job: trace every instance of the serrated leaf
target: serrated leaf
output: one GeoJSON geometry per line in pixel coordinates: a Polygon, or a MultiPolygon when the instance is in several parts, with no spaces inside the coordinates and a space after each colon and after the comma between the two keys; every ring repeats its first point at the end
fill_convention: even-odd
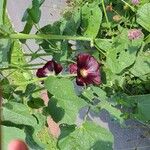
{"type": "MultiPolygon", "coordinates": [[[[91,122],[86,122],[82,124],[81,127],[78,127],[72,132],[66,136],[59,139],[58,144],[59,148],[62,150],[80,150],[97,149],[112,150],[113,137],[111,133],[104,128],[91,122]]],[[[63,136],[63,129],[61,135],[63,136]]]]}
{"type": "Polygon", "coordinates": [[[150,32],[150,3],[146,3],[146,4],[142,6],[142,7],[138,9],[137,14],[137,23],[139,24],[144,28],[150,32]]]}
{"type": "Polygon", "coordinates": [[[99,31],[102,18],[102,13],[100,8],[96,2],[94,2],[90,4],[86,3],[82,8],[82,14],[81,27],[83,31],[82,31],[85,37],[86,36],[87,36],[95,38],[97,35],[99,31]]]}
{"type": "Polygon", "coordinates": [[[4,105],[2,108],[2,121],[10,121],[17,124],[22,124],[32,126],[37,126],[37,122],[36,118],[32,116],[29,112],[29,109],[24,105],[20,103],[14,102],[10,102],[5,104],[4,105]]]}
{"type": "MultiPolygon", "coordinates": [[[[54,99],[52,99],[52,103],[54,103],[49,107],[53,106],[52,110],[53,114],[51,112],[51,114],[54,119],[54,120],[62,122],[61,123],[73,124],[75,123],[78,112],[82,107],[86,105],[86,103],[80,98],[75,94],[74,87],[73,83],[68,79],[64,79],[60,78],[61,79],[54,77],[48,77],[46,81],[45,82],[45,88],[52,94],[54,99]],[[62,116],[61,121],[60,121],[60,117],[59,119],[56,119],[58,114],[59,117],[59,115],[62,116]],[[69,106],[71,107],[68,107],[69,106]]],[[[50,102],[51,104],[51,101],[50,102]]]]}

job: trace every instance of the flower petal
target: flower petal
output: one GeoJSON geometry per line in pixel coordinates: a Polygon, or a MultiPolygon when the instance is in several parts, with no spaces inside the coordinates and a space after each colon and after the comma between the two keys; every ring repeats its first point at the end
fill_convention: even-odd
{"type": "Polygon", "coordinates": [[[74,64],[70,64],[69,67],[69,72],[72,74],[76,74],[77,72],[77,64],[73,63],[74,64]]]}
{"type": "Polygon", "coordinates": [[[83,85],[85,84],[83,78],[76,77],[76,81],[77,85],[81,86],[85,86],[83,85]]]}
{"type": "Polygon", "coordinates": [[[56,75],[60,73],[63,69],[62,65],[57,63],[53,60],[52,59],[54,66],[54,70],[56,75]]]}
{"type": "Polygon", "coordinates": [[[89,84],[95,84],[97,85],[101,83],[100,71],[99,70],[100,66],[96,59],[92,56],[90,54],[84,53],[83,54],[79,54],[77,58],[77,78],[76,80],[77,84],[83,86],[84,84],[88,85],[89,84]],[[87,76],[83,76],[82,72],[83,73],[82,69],[83,71],[84,69],[87,73],[87,76]]]}
{"type": "Polygon", "coordinates": [[[45,77],[46,77],[46,73],[44,69],[43,68],[39,68],[36,73],[36,76],[40,78],[45,77]]]}
{"type": "Polygon", "coordinates": [[[60,73],[62,71],[63,67],[59,64],[57,63],[53,60],[49,61],[43,66],[43,68],[38,69],[36,75],[38,76],[36,77],[42,78],[40,77],[45,77],[51,74],[54,74],[55,72],[56,75],[60,73]]]}
{"type": "Polygon", "coordinates": [[[81,53],[83,54],[79,54],[77,57],[77,66],[78,68],[89,69],[87,68],[88,66],[88,65],[91,55],[86,53],[81,53]]]}
{"type": "Polygon", "coordinates": [[[96,59],[92,56],[91,56],[89,61],[87,65],[88,71],[88,73],[92,72],[96,72],[100,70],[99,69],[100,66],[96,59]]]}
{"type": "MultiPolygon", "coordinates": [[[[43,68],[49,71],[49,72],[53,72],[54,70],[54,61],[52,60],[50,61],[49,61],[45,64],[43,68]]],[[[47,71],[47,73],[48,73],[48,72],[47,71]]]]}
{"type": "Polygon", "coordinates": [[[91,84],[98,85],[102,82],[101,81],[100,73],[97,73],[93,74],[87,74],[89,75],[85,78],[84,78],[81,76],[77,76],[77,77],[76,81],[77,85],[83,86],[84,84],[88,85],[91,84]]]}

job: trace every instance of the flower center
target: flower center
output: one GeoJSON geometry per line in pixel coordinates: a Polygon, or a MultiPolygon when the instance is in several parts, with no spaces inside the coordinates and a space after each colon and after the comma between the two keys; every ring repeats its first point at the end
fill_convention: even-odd
{"type": "Polygon", "coordinates": [[[54,71],[50,71],[50,70],[46,68],[44,71],[45,71],[46,76],[56,75],[55,74],[55,72],[54,71]]]}
{"type": "Polygon", "coordinates": [[[82,69],[81,68],[80,73],[83,78],[86,78],[88,74],[88,71],[84,69],[82,69]]]}

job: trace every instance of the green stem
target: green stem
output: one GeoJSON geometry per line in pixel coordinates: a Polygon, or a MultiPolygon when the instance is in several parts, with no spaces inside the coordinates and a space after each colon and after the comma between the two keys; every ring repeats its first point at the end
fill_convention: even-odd
{"type": "MultiPolygon", "coordinates": [[[[110,25],[107,14],[105,6],[104,0],[102,0],[102,5],[104,13],[106,20],[106,21],[110,28],[110,25]]],[[[111,31],[111,28],[110,29],[111,31]]]]}
{"type": "Polygon", "coordinates": [[[31,56],[36,55],[37,57],[42,56],[48,56],[53,54],[50,53],[24,53],[24,56],[31,56]]]}
{"type": "Polygon", "coordinates": [[[83,120],[86,121],[87,117],[88,117],[88,113],[89,113],[91,107],[89,106],[85,115],[83,120]]]}
{"type": "MultiPolygon", "coordinates": [[[[46,64],[44,63],[38,63],[36,64],[31,64],[21,65],[23,66],[20,65],[10,64],[9,67],[5,68],[1,68],[0,70],[4,70],[15,69],[23,69],[21,70],[26,69],[31,69],[32,71],[32,68],[27,68],[29,67],[40,66],[46,64]]],[[[33,70],[35,69],[34,67],[33,70]]]]}
{"type": "Polygon", "coordinates": [[[106,54],[98,47],[96,43],[94,45],[98,51],[104,55],[106,58],[106,54]]]}
{"type": "Polygon", "coordinates": [[[44,65],[46,63],[36,63],[34,64],[27,64],[19,67],[31,67],[44,65]]]}
{"type": "MultiPolygon", "coordinates": [[[[24,82],[22,82],[16,85],[18,86],[25,85],[37,82],[46,80],[47,78],[48,77],[44,77],[42,78],[35,78],[32,80],[24,82]]],[[[59,78],[68,78],[77,76],[77,74],[68,74],[64,75],[56,75],[58,76],[54,75],[51,75],[51,76],[59,78]]]]}
{"type": "MultiPolygon", "coordinates": [[[[17,33],[15,34],[11,34],[10,33],[9,38],[14,39],[45,39],[60,40],[76,40],[87,41],[91,41],[92,39],[93,38],[78,36],[79,37],[75,36],[70,36],[58,35],[54,35],[48,34],[50,35],[42,34],[36,34],[38,35],[34,34],[29,34],[17,33]]],[[[7,38],[6,36],[5,38],[7,38]]]]}
{"type": "MultiPolygon", "coordinates": [[[[11,34],[6,36],[4,36],[0,38],[5,38],[5,39],[9,38],[14,39],[43,39],[47,40],[45,39],[54,40],[73,40],[88,41],[93,42],[93,40],[107,40],[105,39],[99,39],[101,38],[94,39],[91,37],[75,36],[70,36],[60,35],[44,34],[36,34],[38,35],[34,34],[29,34],[17,33],[13,33],[15,34],[11,34]]],[[[111,41],[113,39],[106,39],[111,41]]]]}
{"type": "Polygon", "coordinates": [[[130,4],[123,0],[121,0],[123,3],[130,7],[133,12],[135,12],[135,8],[130,5],[130,4]]]}

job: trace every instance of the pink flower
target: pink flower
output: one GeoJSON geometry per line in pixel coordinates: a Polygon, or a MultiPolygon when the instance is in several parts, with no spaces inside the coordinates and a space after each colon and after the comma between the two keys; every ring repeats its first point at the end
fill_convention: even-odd
{"type": "Polygon", "coordinates": [[[100,72],[99,70],[100,66],[96,59],[92,56],[86,53],[82,53],[84,54],[79,54],[77,57],[77,64],[71,64],[69,67],[70,74],[71,73],[77,73],[76,81],[77,85],[83,86],[84,84],[88,85],[89,84],[93,84],[97,85],[101,83],[100,72]]]}
{"type": "Polygon", "coordinates": [[[59,64],[57,63],[53,60],[49,61],[43,66],[43,67],[38,69],[36,73],[37,77],[41,78],[44,77],[45,77],[51,74],[56,74],[56,75],[60,73],[62,71],[63,67],[59,64]]]}
{"type": "Polygon", "coordinates": [[[128,32],[128,36],[129,40],[133,40],[141,38],[143,34],[141,30],[139,29],[130,29],[128,32]]]}
{"type": "Polygon", "coordinates": [[[134,5],[138,5],[140,2],[140,0],[131,0],[131,3],[134,5]]]}

